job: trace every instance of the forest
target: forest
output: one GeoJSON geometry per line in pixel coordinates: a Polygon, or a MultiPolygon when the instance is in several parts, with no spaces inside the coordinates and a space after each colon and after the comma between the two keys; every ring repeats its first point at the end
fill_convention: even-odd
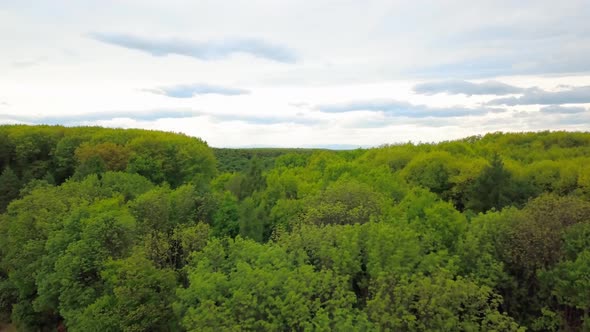
{"type": "Polygon", "coordinates": [[[590,331],[590,133],[566,132],[493,133],[437,143],[407,143],[344,151],[292,149],[215,149],[202,140],[181,134],[144,130],[83,127],[0,125],[0,321],[26,331],[590,331]]]}

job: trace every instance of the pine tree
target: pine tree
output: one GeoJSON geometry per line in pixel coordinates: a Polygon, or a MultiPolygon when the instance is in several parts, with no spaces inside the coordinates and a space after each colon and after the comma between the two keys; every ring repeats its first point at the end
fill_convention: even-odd
{"type": "Polygon", "coordinates": [[[510,181],[510,173],[504,167],[503,161],[496,152],[492,157],[489,164],[481,173],[472,186],[468,200],[467,207],[477,212],[484,212],[494,208],[499,209],[508,204],[510,200],[508,196],[510,181]]]}

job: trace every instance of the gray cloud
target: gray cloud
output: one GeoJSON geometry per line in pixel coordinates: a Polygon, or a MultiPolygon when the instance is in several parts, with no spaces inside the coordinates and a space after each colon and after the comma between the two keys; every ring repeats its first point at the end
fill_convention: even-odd
{"type": "Polygon", "coordinates": [[[582,86],[580,87],[575,87],[565,90],[553,92],[546,91],[539,89],[528,89],[522,96],[518,97],[499,98],[494,99],[487,103],[489,105],[506,105],[510,106],[521,105],[531,105],[535,104],[548,105],[565,104],[586,103],[590,103],[590,86],[582,86]]]}
{"type": "Polygon", "coordinates": [[[326,113],[342,113],[358,111],[376,111],[383,112],[390,116],[401,117],[419,118],[434,117],[440,118],[449,117],[479,116],[491,113],[503,112],[505,110],[496,108],[468,108],[460,106],[439,108],[422,105],[416,105],[401,101],[391,100],[369,100],[365,101],[358,101],[342,104],[334,104],[320,105],[316,107],[319,111],[326,113]]]}
{"type": "Polygon", "coordinates": [[[294,63],[297,59],[296,53],[292,50],[284,46],[257,39],[231,39],[211,41],[198,41],[176,38],[152,38],[142,37],[124,34],[90,33],[88,36],[93,39],[101,42],[136,50],[146,52],[154,56],[164,56],[172,54],[188,56],[202,60],[216,60],[226,58],[236,53],[248,54],[257,57],[284,63],[294,63]]]}
{"type": "Polygon", "coordinates": [[[231,96],[246,94],[250,93],[248,90],[236,88],[213,85],[195,83],[197,84],[183,84],[159,87],[154,89],[145,89],[142,91],[164,95],[175,98],[190,98],[197,95],[210,94],[215,94],[231,96]]]}
{"type": "Polygon", "coordinates": [[[525,89],[496,81],[486,81],[481,83],[477,83],[461,80],[444,80],[446,81],[429,82],[415,85],[413,91],[419,94],[431,95],[439,93],[454,94],[464,94],[469,96],[474,95],[497,95],[514,94],[523,92],[525,89]]]}
{"type": "Polygon", "coordinates": [[[541,108],[541,112],[531,111],[517,111],[512,113],[512,120],[506,125],[513,125],[520,124],[523,128],[523,130],[538,130],[541,128],[557,130],[555,129],[569,129],[569,127],[587,127],[590,123],[590,109],[583,110],[582,112],[569,113],[563,112],[544,112],[541,108]]]}
{"type": "MultiPolygon", "coordinates": [[[[588,3],[583,0],[576,0],[565,3],[557,3],[553,1],[541,0],[535,1],[506,2],[501,1],[471,4],[463,1],[455,2],[457,15],[450,16],[457,29],[450,28],[450,33],[442,32],[436,35],[429,46],[434,46],[431,60],[409,69],[420,76],[427,77],[483,78],[510,75],[577,74],[590,72],[590,64],[587,60],[590,55],[590,26],[588,18],[588,3]],[[472,14],[472,10],[492,12],[501,20],[494,19],[474,21],[469,18],[472,14]]],[[[427,31],[435,31],[430,24],[427,31]]],[[[445,10],[451,10],[447,4],[445,10]]]]}
{"type": "Polygon", "coordinates": [[[562,117],[557,120],[557,123],[564,125],[581,126],[585,126],[590,125],[590,112],[586,112],[584,113],[572,115],[566,115],[562,117]]]}
{"type": "Polygon", "coordinates": [[[128,111],[114,112],[100,112],[72,115],[38,116],[27,116],[4,114],[0,114],[0,118],[8,120],[16,121],[34,124],[47,124],[51,125],[66,124],[72,124],[88,122],[111,120],[118,118],[128,118],[140,121],[152,121],[167,118],[184,118],[195,117],[203,114],[201,112],[178,110],[151,110],[147,111],[133,112],[128,111]]]}
{"type": "Polygon", "coordinates": [[[553,105],[549,105],[551,106],[542,107],[539,111],[543,113],[554,114],[574,114],[586,112],[589,109],[582,107],[569,106],[553,105]]]}
{"type": "Polygon", "coordinates": [[[344,125],[346,128],[363,129],[374,129],[400,125],[410,125],[435,128],[453,126],[457,126],[458,122],[452,118],[430,117],[416,118],[418,117],[405,117],[405,118],[393,116],[386,116],[380,119],[372,119],[368,118],[364,119],[356,119],[344,125]]]}
{"type": "MultiPolygon", "coordinates": [[[[528,48],[521,45],[507,45],[502,52],[498,53],[496,49],[501,49],[501,46],[497,46],[493,49],[489,49],[488,55],[484,56],[478,55],[473,55],[461,60],[454,60],[444,63],[436,63],[436,59],[432,59],[433,65],[427,64],[406,69],[400,72],[414,77],[425,78],[441,78],[452,77],[472,79],[513,75],[535,75],[558,74],[582,74],[590,72],[590,64],[587,60],[590,55],[590,48],[582,47],[571,49],[554,50],[547,54],[546,51],[557,45],[568,42],[567,40],[554,40],[544,46],[534,45],[528,48]]],[[[575,43],[582,46],[588,43],[589,39],[581,39],[575,43]]],[[[454,48],[469,47],[465,45],[457,44],[454,48]]],[[[509,41],[513,44],[517,41],[509,41]]]]}
{"type": "Polygon", "coordinates": [[[119,118],[128,118],[137,121],[155,121],[161,119],[178,119],[205,116],[209,117],[213,121],[220,122],[241,121],[249,124],[262,125],[282,124],[287,123],[295,124],[312,125],[318,124],[324,122],[321,120],[308,118],[303,115],[289,116],[267,116],[224,114],[187,110],[150,110],[146,111],[99,112],[74,115],[36,116],[24,116],[9,114],[0,114],[0,122],[36,124],[61,125],[74,125],[90,123],[100,121],[107,121],[119,118]]]}
{"type": "Polygon", "coordinates": [[[236,115],[232,114],[224,115],[217,115],[211,114],[211,117],[215,120],[221,122],[238,121],[245,122],[251,124],[263,125],[282,124],[289,123],[293,124],[312,125],[323,123],[324,121],[317,119],[306,118],[305,116],[266,116],[244,115],[236,115]]]}

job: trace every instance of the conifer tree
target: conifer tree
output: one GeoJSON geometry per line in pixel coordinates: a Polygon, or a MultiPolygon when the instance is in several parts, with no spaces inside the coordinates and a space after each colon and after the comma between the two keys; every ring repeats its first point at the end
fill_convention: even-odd
{"type": "Polygon", "coordinates": [[[468,208],[477,212],[484,212],[494,208],[499,209],[505,206],[510,201],[508,196],[510,181],[510,174],[505,168],[502,160],[498,153],[494,153],[490,162],[483,170],[472,186],[467,205],[468,208]]]}

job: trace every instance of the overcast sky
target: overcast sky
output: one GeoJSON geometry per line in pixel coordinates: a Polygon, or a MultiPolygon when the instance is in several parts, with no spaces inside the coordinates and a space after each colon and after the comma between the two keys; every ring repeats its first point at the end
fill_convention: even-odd
{"type": "Polygon", "coordinates": [[[128,128],[145,128],[187,133],[202,138],[214,147],[271,146],[302,147],[364,147],[399,142],[431,142],[496,131],[567,130],[590,130],[590,0],[475,1],[267,0],[211,1],[87,0],[65,1],[0,0],[0,123],[95,125],[128,128]]]}

